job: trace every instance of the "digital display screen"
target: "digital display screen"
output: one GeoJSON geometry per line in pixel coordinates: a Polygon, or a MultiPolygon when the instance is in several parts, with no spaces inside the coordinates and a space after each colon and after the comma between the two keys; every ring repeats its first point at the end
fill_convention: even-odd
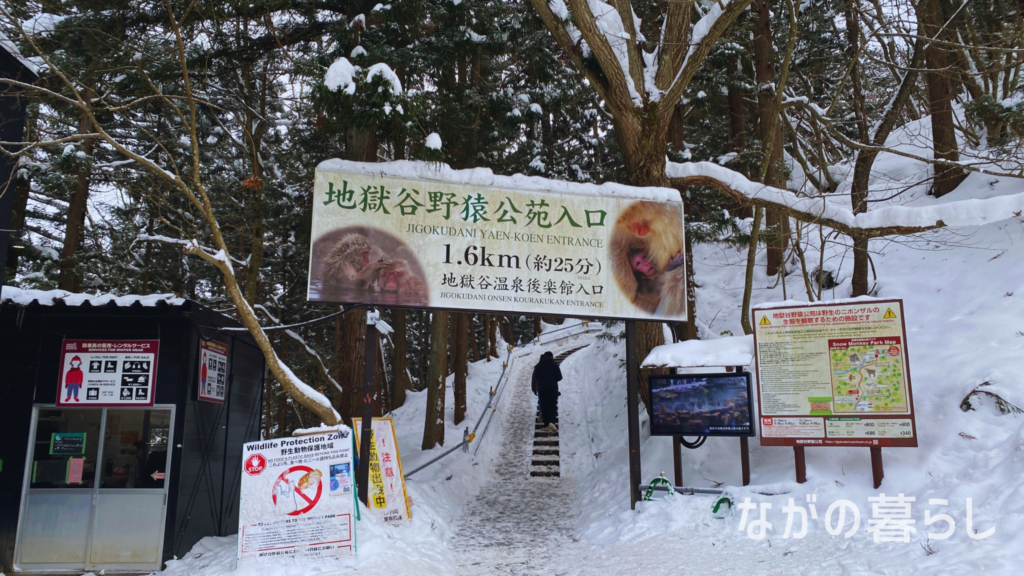
{"type": "Polygon", "coordinates": [[[673,436],[754,436],[754,431],[751,404],[751,381],[749,373],[718,373],[659,376],[649,377],[651,397],[651,435],[673,436]]]}

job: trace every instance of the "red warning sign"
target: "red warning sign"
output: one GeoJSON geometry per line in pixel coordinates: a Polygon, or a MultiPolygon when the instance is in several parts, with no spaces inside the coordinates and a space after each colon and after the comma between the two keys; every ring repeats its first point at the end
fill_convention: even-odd
{"type": "Polygon", "coordinates": [[[319,470],[303,465],[290,467],[278,477],[273,486],[272,493],[272,499],[275,506],[279,509],[286,509],[285,514],[292,516],[297,516],[307,513],[313,509],[322,497],[323,487],[321,480],[322,474],[319,470]]]}
{"type": "Polygon", "coordinates": [[[246,473],[252,476],[261,474],[266,469],[267,463],[266,459],[261,453],[256,453],[245,460],[244,469],[246,473]]]}

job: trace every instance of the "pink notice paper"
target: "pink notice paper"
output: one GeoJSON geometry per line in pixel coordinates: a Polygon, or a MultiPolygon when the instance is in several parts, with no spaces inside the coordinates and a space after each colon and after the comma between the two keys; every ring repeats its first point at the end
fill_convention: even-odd
{"type": "Polygon", "coordinates": [[[70,484],[77,483],[81,483],[83,479],[84,466],[85,458],[70,458],[68,463],[66,483],[70,484]]]}

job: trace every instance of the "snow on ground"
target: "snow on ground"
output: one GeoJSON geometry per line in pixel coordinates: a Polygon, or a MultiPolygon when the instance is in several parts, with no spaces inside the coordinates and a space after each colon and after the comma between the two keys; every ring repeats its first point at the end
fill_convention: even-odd
{"type": "MultiPolygon", "coordinates": [[[[874,574],[1019,573],[1017,557],[1024,535],[1024,414],[1002,414],[990,398],[973,397],[968,412],[961,409],[963,399],[978,387],[1024,408],[1024,383],[1020,374],[1024,339],[1024,217],[979,226],[952,228],[912,238],[873,240],[876,297],[903,299],[920,448],[884,449],[885,479],[880,490],[873,489],[867,448],[807,448],[807,484],[795,483],[791,449],[751,444],[752,486],[740,487],[739,440],[718,438],[682,455],[685,486],[721,488],[733,501],[772,506],[764,517],[771,525],[758,540],[739,528],[742,514],[736,508],[714,517],[715,495],[662,497],[629,510],[624,359],[621,325],[605,329],[609,337],[579,336],[577,340],[517,348],[507,390],[478,453],[458,453],[409,480],[414,519],[410,525],[393,529],[366,515],[358,525],[359,559],[349,567],[300,565],[286,571],[297,576],[353,570],[361,574],[408,572],[419,574],[677,574],[874,574]],[[521,437],[525,418],[532,427],[532,397],[525,392],[529,370],[543,349],[565,350],[589,341],[591,345],[564,360],[560,421],[562,480],[539,492],[520,467],[529,443],[521,437]],[[880,494],[912,497],[910,542],[875,542],[868,530],[873,501],[880,494]],[[859,529],[849,539],[826,530],[826,510],[839,500],[849,501],[860,513],[859,529]],[[799,515],[787,535],[785,507],[791,502],[813,513],[805,537],[797,538],[799,515]],[[943,513],[956,524],[949,538],[940,538],[948,522],[925,523],[943,513]],[[974,523],[968,530],[968,498],[974,523]]],[[[718,244],[695,247],[699,329],[703,339],[739,335],[745,253],[718,244]]],[[[882,153],[872,195],[879,199],[906,187],[899,202],[920,206],[1021,193],[1020,180],[972,174],[958,190],[939,200],[925,196],[920,181],[928,168],[882,153]]],[[[209,576],[231,573],[235,539],[205,539],[182,562],[172,563],[164,573],[209,576]]],[[[419,450],[425,398],[414,393],[395,415],[406,472],[440,452],[419,450]]],[[[763,274],[765,255],[761,253],[754,281],[753,305],[806,297],[798,262],[788,262],[785,289],[763,274]]],[[[649,436],[645,429],[642,451],[643,480],[673,471],[670,439],[649,436]]],[[[471,366],[469,423],[474,423],[501,368],[494,361],[471,366]]],[[[840,285],[824,293],[825,299],[849,297],[851,256],[842,244],[828,244],[824,250],[825,268],[835,273],[840,285]]],[[[445,414],[448,445],[460,440],[463,427],[452,424],[450,389],[445,414]]],[[[817,250],[809,251],[809,268],[817,267],[817,250]]],[[[844,531],[852,526],[848,509],[844,531]]]]}

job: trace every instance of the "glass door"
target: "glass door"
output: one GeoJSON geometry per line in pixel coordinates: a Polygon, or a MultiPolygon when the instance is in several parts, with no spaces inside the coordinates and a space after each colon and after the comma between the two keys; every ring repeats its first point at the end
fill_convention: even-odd
{"type": "Polygon", "coordinates": [[[159,567],[163,543],[168,459],[171,422],[171,409],[117,409],[106,409],[103,446],[102,465],[95,509],[93,535],[91,545],[90,568],[111,567],[128,568],[159,567]]]}
{"type": "Polygon", "coordinates": [[[36,408],[30,441],[23,510],[20,519],[18,545],[21,564],[72,570],[84,568],[87,562],[92,510],[98,464],[102,411],[98,409],[62,409],[36,408]]]}
{"type": "Polygon", "coordinates": [[[18,570],[151,570],[160,568],[162,553],[173,407],[60,409],[38,406],[34,410],[22,507],[16,549],[16,562],[18,570]]]}

